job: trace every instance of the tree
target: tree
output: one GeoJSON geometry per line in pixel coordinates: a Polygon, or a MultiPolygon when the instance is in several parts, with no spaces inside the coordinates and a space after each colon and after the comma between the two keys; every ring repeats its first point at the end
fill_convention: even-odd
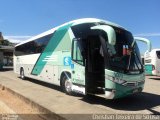
{"type": "Polygon", "coordinates": [[[7,46],[11,44],[10,43],[8,40],[1,40],[0,42],[0,46],[1,45],[7,46]]]}
{"type": "Polygon", "coordinates": [[[1,31],[0,34],[0,41],[3,40],[3,36],[1,31]]]}
{"type": "Polygon", "coordinates": [[[3,38],[2,32],[0,32],[0,46],[14,46],[15,44],[10,42],[9,40],[3,38]]]}

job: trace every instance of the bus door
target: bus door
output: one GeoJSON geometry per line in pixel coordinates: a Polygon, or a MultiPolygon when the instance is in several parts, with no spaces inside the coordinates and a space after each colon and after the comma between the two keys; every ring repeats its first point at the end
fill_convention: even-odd
{"type": "Polygon", "coordinates": [[[86,94],[85,87],[85,62],[84,58],[82,54],[83,53],[82,50],[83,52],[81,45],[80,40],[76,39],[73,39],[72,44],[72,61],[71,65],[72,75],[72,91],[82,94],[86,95],[84,94],[86,94]]]}

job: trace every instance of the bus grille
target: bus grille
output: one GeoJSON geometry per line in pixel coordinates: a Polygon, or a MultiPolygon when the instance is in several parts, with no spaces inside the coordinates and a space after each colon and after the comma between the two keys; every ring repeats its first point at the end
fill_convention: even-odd
{"type": "Polygon", "coordinates": [[[138,81],[134,82],[126,82],[122,85],[130,87],[134,87],[144,84],[144,81],[138,81]]]}
{"type": "Polygon", "coordinates": [[[136,86],[136,82],[125,82],[127,83],[123,84],[124,86],[135,87],[136,86]]]}

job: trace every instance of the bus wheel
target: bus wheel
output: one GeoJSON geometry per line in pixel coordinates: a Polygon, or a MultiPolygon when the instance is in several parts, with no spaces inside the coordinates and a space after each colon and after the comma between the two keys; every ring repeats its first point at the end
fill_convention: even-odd
{"type": "Polygon", "coordinates": [[[72,93],[72,89],[71,88],[72,84],[71,81],[67,78],[68,77],[64,75],[62,79],[62,85],[63,91],[67,94],[71,95],[72,93]]]}
{"type": "Polygon", "coordinates": [[[23,68],[21,68],[20,73],[20,78],[24,80],[25,78],[24,72],[23,68]]]}

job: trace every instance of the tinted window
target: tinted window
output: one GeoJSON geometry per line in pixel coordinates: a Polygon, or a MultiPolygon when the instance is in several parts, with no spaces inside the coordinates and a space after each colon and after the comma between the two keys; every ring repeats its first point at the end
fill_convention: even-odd
{"type": "Polygon", "coordinates": [[[49,34],[49,35],[39,38],[33,41],[29,42],[26,43],[16,47],[15,50],[15,55],[18,56],[23,55],[34,54],[43,52],[44,49],[48,43],[51,38],[53,34],[49,34]]]}
{"type": "Polygon", "coordinates": [[[73,41],[73,47],[72,51],[73,49],[72,53],[72,57],[74,61],[82,65],[83,65],[83,60],[80,49],[80,43],[77,41],[73,41]]]}
{"type": "Polygon", "coordinates": [[[119,72],[131,74],[138,74],[142,72],[143,72],[142,60],[141,59],[139,49],[137,45],[137,43],[135,43],[133,47],[131,45],[133,41],[133,38],[131,33],[127,31],[122,29],[114,28],[116,32],[116,44],[109,49],[112,51],[116,50],[115,51],[115,52],[111,54],[109,54],[109,60],[110,66],[109,66],[111,70],[113,70],[119,72]]]}
{"type": "Polygon", "coordinates": [[[156,51],[156,53],[159,60],[160,58],[160,51],[156,51]]]}
{"type": "Polygon", "coordinates": [[[91,28],[91,27],[95,26],[95,23],[85,23],[87,24],[83,24],[77,25],[72,27],[72,30],[76,38],[85,38],[93,32],[95,32],[89,28],[91,28]]]}

